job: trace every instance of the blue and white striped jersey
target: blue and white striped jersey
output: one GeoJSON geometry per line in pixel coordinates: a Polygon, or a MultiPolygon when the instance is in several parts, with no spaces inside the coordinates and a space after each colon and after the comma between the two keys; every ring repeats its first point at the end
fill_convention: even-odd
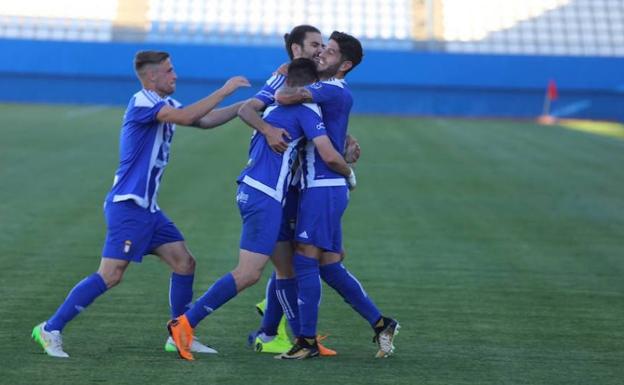
{"type": "MultiPolygon", "coordinates": [[[[334,147],[340,154],[344,154],[349,116],[353,101],[351,93],[344,79],[330,79],[306,86],[312,96],[312,101],[320,106],[328,135],[334,147]]],[[[312,142],[307,142],[305,149],[305,158],[303,165],[305,187],[345,186],[346,182],[344,176],[331,170],[323,161],[312,142]]]]}
{"type": "Polygon", "coordinates": [[[279,105],[274,105],[266,109],[264,120],[269,124],[286,129],[291,137],[287,150],[281,154],[274,152],[268,144],[264,135],[256,133],[252,136],[249,151],[249,161],[237,180],[238,183],[244,183],[270,196],[282,203],[292,178],[292,167],[298,155],[301,146],[306,139],[311,140],[318,136],[327,135],[320,110],[317,104],[308,103],[296,105],[287,106],[279,105]]]}
{"type": "Polygon", "coordinates": [[[169,97],[162,98],[154,91],[143,89],[132,96],[125,113],[121,129],[119,152],[120,162],[115,174],[113,186],[105,199],[110,202],[117,202],[127,200],[133,200],[140,206],[154,212],[160,210],[157,204],[158,191],[162,176],[169,159],[171,142],[175,131],[175,124],[159,122],[156,117],[161,108],[166,104],[176,108],[181,108],[181,103],[169,97]]]}
{"type": "Polygon", "coordinates": [[[278,72],[276,72],[268,79],[262,89],[254,96],[261,101],[267,106],[274,104],[275,100],[275,94],[280,87],[285,83],[286,77],[278,72]]]}

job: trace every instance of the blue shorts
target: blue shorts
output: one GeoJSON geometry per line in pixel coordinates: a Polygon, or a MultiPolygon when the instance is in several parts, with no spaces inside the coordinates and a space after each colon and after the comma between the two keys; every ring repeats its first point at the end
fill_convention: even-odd
{"type": "Polygon", "coordinates": [[[153,213],[139,206],[132,200],[117,202],[106,202],[104,212],[107,225],[107,231],[105,243],[102,252],[102,257],[132,261],[140,263],[144,255],[150,254],[157,247],[164,244],[184,240],[183,236],[172,221],[161,211],[153,213]]]}
{"type": "Polygon", "coordinates": [[[236,198],[242,221],[242,227],[240,241],[240,249],[271,256],[278,238],[282,221],[282,206],[280,202],[260,191],[241,182],[238,188],[236,198]]]}
{"type": "Polygon", "coordinates": [[[313,245],[325,251],[340,253],[342,252],[342,239],[341,218],[348,205],[349,195],[347,186],[337,186],[335,187],[319,187],[307,188],[300,193],[299,207],[296,230],[296,241],[300,243],[313,245]]]}
{"type": "Polygon", "coordinates": [[[299,202],[299,188],[291,186],[286,195],[285,202],[283,208],[283,215],[282,222],[278,239],[278,242],[287,241],[292,241],[295,239],[294,234],[295,234],[297,214],[299,202]]]}

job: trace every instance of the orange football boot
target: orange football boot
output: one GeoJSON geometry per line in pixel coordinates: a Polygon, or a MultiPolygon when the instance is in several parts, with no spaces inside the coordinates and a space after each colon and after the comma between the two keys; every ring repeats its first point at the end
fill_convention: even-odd
{"type": "Polygon", "coordinates": [[[327,357],[332,356],[336,356],[337,354],[338,353],[334,350],[329,348],[321,344],[321,341],[326,339],[329,336],[325,335],[321,335],[317,336],[317,343],[320,356],[327,357]]]}
{"type": "Polygon", "coordinates": [[[193,341],[193,330],[186,316],[183,315],[168,322],[167,327],[172,338],[177,348],[178,353],[181,358],[187,360],[195,360],[191,352],[191,345],[193,341]]]}

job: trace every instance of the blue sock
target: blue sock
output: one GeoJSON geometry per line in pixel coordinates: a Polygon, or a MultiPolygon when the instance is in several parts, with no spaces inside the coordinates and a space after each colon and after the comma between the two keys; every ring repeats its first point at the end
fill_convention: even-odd
{"type": "Polygon", "coordinates": [[[180,316],[191,307],[192,303],[194,274],[187,275],[183,275],[172,272],[170,280],[169,301],[172,319],[180,316]]]}
{"type": "Polygon", "coordinates": [[[276,336],[279,323],[283,314],[282,308],[276,294],[276,274],[274,270],[267,284],[266,291],[266,307],[263,316],[261,326],[262,332],[269,336],[276,336]]]}
{"type": "Polygon", "coordinates": [[[46,321],[45,330],[50,331],[57,330],[62,331],[66,324],[92,303],[95,299],[107,290],[106,284],[99,274],[95,273],[85,278],[77,284],[74,287],[52,317],[46,321]]]}
{"type": "Polygon", "coordinates": [[[296,253],[294,257],[294,265],[297,277],[300,326],[298,337],[305,337],[314,338],[316,335],[319,305],[321,296],[321,284],[319,274],[319,261],[296,253]]]}
{"type": "Polygon", "coordinates": [[[190,323],[191,327],[195,328],[198,323],[211,313],[237,295],[236,283],[231,273],[227,273],[214,283],[194,304],[192,308],[185,313],[190,323]]]}
{"type": "Polygon", "coordinates": [[[294,336],[298,336],[300,332],[300,324],[298,304],[298,298],[297,281],[294,277],[290,279],[276,279],[276,293],[284,313],[285,314],[292,332],[294,336]]]}
{"type": "Polygon", "coordinates": [[[380,319],[381,313],[369,297],[360,283],[339,261],[333,264],[325,265],[320,267],[320,273],[322,278],[326,283],[337,291],[344,299],[348,303],[364,318],[374,327],[375,322],[380,319]]]}

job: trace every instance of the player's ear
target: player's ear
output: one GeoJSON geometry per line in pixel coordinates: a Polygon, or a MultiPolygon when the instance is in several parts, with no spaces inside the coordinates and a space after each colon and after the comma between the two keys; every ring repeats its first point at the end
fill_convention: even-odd
{"type": "Polygon", "coordinates": [[[302,48],[299,44],[295,43],[292,43],[291,46],[291,50],[293,54],[293,57],[301,57],[302,52],[302,48]]]}
{"type": "Polygon", "coordinates": [[[350,61],[349,60],[342,62],[342,63],[339,68],[340,71],[342,72],[346,72],[352,68],[353,67],[353,63],[350,61]]]}
{"type": "Polygon", "coordinates": [[[146,66],[142,71],[140,77],[143,81],[152,81],[152,74],[148,66],[146,66]]]}
{"type": "Polygon", "coordinates": [[[158,78],[158,72],[155,68],[152,73],[152,77],[151,78],[152,82],[156,82],[158,78]]]}
{"type": "Polygon", "coordinates": [[[151,82],[153,82],[156,80],[157,74],[157,70],[156,66],[151,65],[147,65],[145,68],[145,79],[151,82]]]}

